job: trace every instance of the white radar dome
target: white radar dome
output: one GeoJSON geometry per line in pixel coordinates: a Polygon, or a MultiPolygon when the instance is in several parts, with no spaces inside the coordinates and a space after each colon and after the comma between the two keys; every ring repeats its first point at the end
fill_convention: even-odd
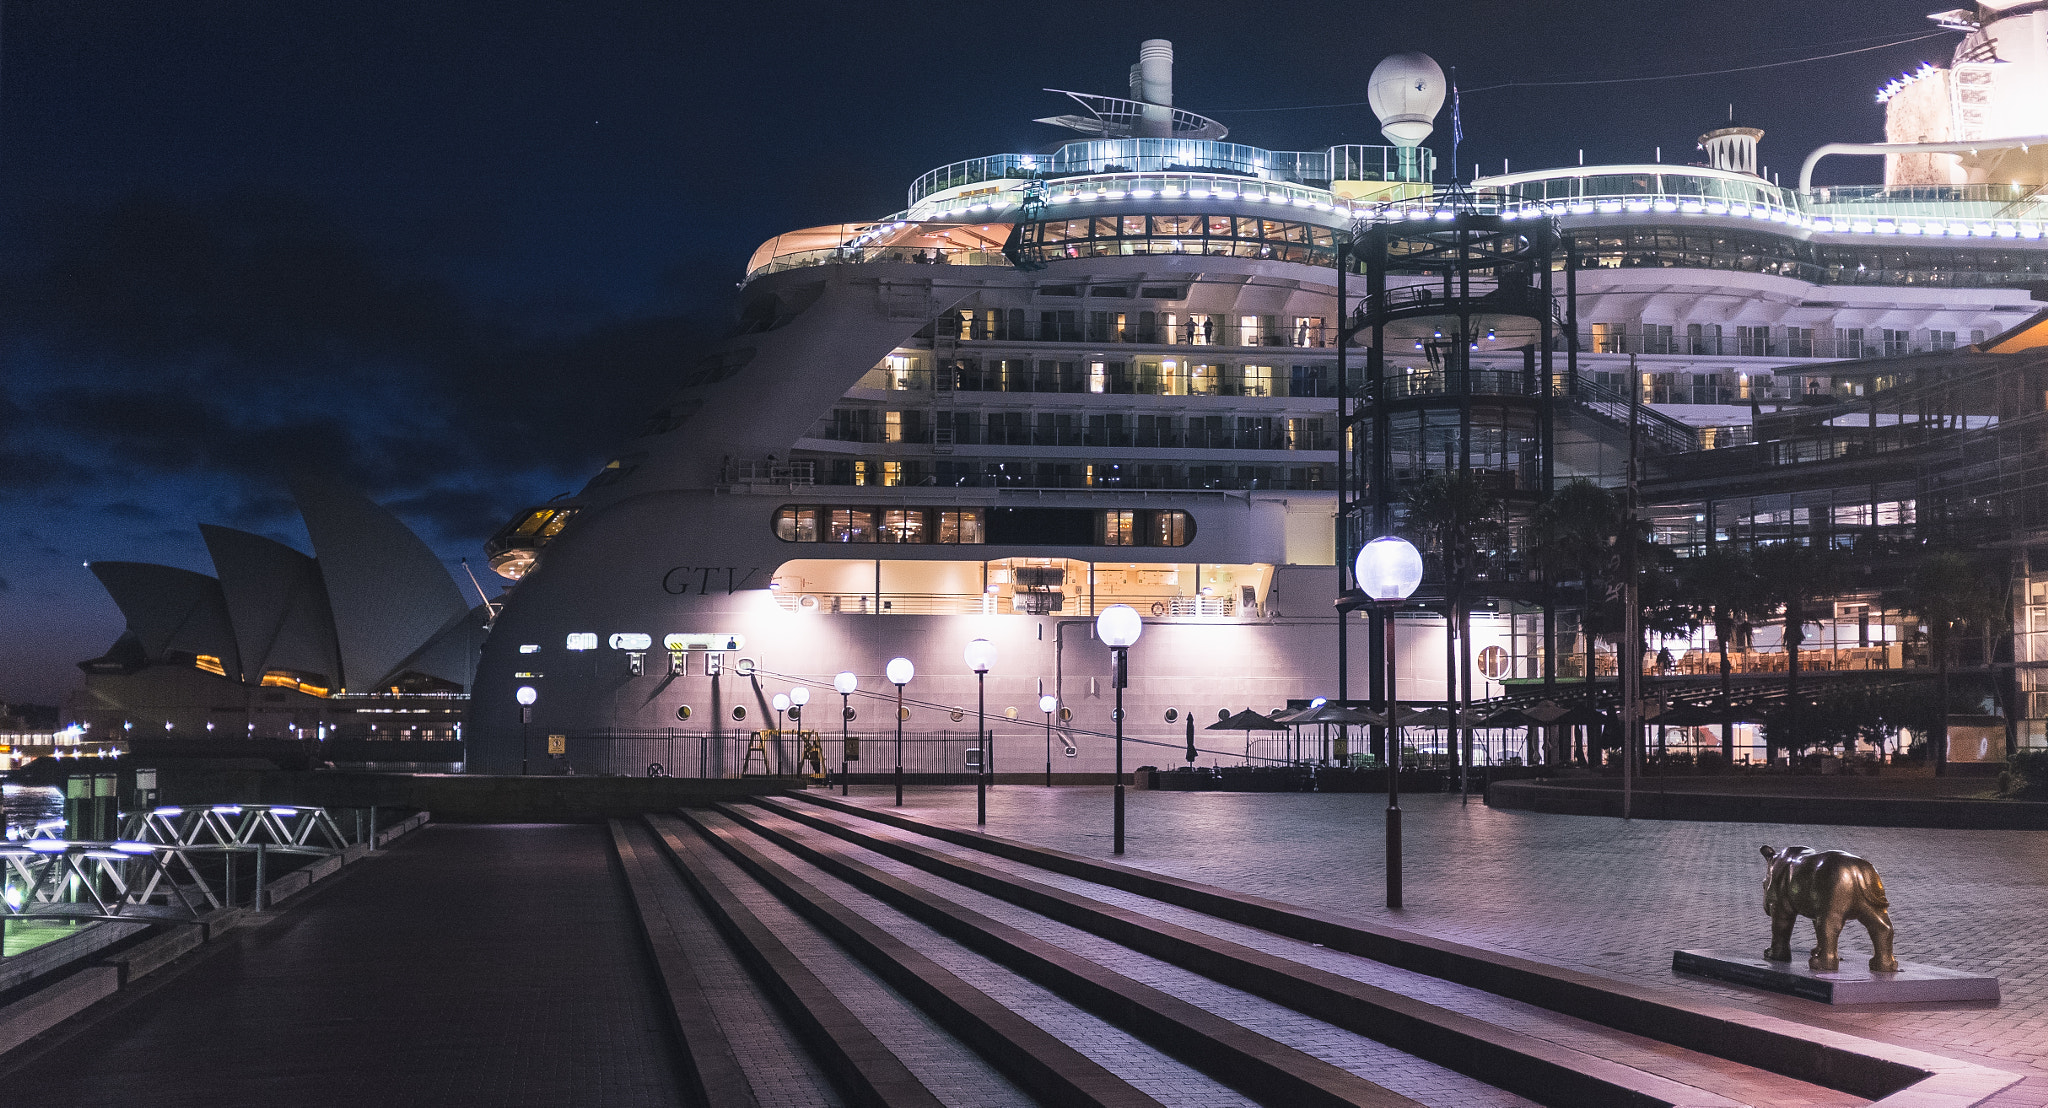
{"type": "Polygon", "coordinates": [[[1434,121],[1443,104],[1446,94],[1445,76],[1440,66],[1425,53],[1405,53],[1386,57],[1374,69],[1368,82],[1368,103],[1382,124],[1382,135],[1395,146],[1416,147],[1432,133],[1434,121]]]}

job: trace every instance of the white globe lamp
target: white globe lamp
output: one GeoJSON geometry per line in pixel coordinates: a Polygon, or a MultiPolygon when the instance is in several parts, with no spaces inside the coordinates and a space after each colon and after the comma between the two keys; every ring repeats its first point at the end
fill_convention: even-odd
{"type": "Polygon", "coordinates": [[[1141,616],[1132,606],[1117,603],[1104,610],[1098,617],[1096,624],[1098,638],[1113,649],[1125,649],[1135,644],[1142,633],[1143,625],[1141,616]]]}
{"type": "Polygon", "coordinates": [[[971,671],[981,675],[991,670],[996,660],[996,647],[991,641],[984,638],[977,638],[967,644],[964,653],[964,661],[971,671]]]}
{"type": "Polygon", "coordinates": [[[858,689],[858,676],[850,671],[843,671],[835,676],[833,684],[836,691],[843,696],[850,696],[858,689]]]}
{"type": "Polygon", "coordinates": [[[1354,562],[1354,574],[1360,588],[1369,599],[1376,601],[1404,601],[1420,586],[1424,571],[1423,560],[1416,546],[1404,539],[1389,536],[1373,540],[1360,549],[1354,562]]]}
{"type": "Polygon", "coordinates": [[[892,660],[887,664],[885,672],[888,680],[899,687],[907,684],[913,679],[915,671],[914,664],[907,658],[899,657],[892,660]]]}

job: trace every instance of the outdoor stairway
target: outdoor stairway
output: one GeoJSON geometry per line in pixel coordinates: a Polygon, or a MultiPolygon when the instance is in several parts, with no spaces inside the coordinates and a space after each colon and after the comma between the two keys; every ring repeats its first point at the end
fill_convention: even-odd
{"type": "Polygon", "coordinates": [[[1626,986],[1397,932],[1373,931],[1290,907],[808,794],[613,825],[623,866],[649,925],[650,939],[705,1098],[710,1104],[1387,1105],[1731,1105],[1968,1104],[1983,1078],[1970,1067],[1895,1048],[1751,1017],[1737,1026],[1711,1012],[1650,999],[1626,986]]]}

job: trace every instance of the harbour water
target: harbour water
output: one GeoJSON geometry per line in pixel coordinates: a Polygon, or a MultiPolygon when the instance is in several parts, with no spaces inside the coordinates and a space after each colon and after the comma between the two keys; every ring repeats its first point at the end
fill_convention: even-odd
{"type": "Polygon", "coordinates": [[[4,838],[11,839],[25,837],[38,825],[51,822],[61,823],[63,819],[63,790],[53,787],[24,786],[8,784],[0,787],[0,827],[4,827],[4,838]]]}

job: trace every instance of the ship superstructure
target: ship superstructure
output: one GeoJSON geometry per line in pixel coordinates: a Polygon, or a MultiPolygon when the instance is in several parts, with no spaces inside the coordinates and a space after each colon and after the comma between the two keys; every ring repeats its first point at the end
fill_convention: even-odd
{"type": "MultiPolygon", "coordinates": [[[[918,662],[912,695],[940,705],[973,702],[959,647],[979,636],[998,643],[990,704],[1033,723],[1040,694],[1054,695],[1076,733],[1108,730],[1107,657],[1084,625],[1107,604],[1131,603],[1152,622],[1134,656],[1131,732],[1178,739],[1185,718],[1327,694],[1335,687],[1339,459],[1366,444],[1341,440],[1339,388],[1362,388],[1362,351],[1337,345],[1369,291],[1357,274],[1339,303],[1337,256],[1374,226],[1417,231],[1479,219],[1509,240],[1543,238],[1554,262],[1550,360],[1569,365],[1569,388],[1538,384],[1543,310],[1432,315],[1428,272],[1397,273],[1383,296],[1405,299],[1380,348],[1383,395],[1405,399],[1379,480],[1391,484],[1477,465],[1506,499],[1530,502],[1572,477],[1618,482],[1632,419],[1660,456],[1745,446],[1761,416],[1823,398],[1846,401],[1881,386],[1863,359],[1945,353],[2002,333],[2034,312],[2026,286],[2048,280],[2048,203],[2027,183],[1794,191],[1763,177],[1756,130],[1730,121],[1701,137],[1703,164],[1579,166],[1442,185],[1424,140],[1443,97],[1442,72],[1419,54],[1388,59],[1372,82],[1388,145],[1278,151],[1229,142],[1221,124],[1172,105],[1170,43],[1145,43],[1126,98],[1067,93],[1086,113],[1042,120],[1082,135],[1047,152],[990,155],[939,167],[913,181],[900,213],[777,236],[748,260],[736,335],[683,373],[676,392],[580,493],[523,512],[491,541],[493,567],[518,583],[492,629],[472,698],[471,768],[511,769],[535,734],[701,733],[709,752],[766,723],[773,691],[852,670],[873,693],[891,656],[918,662]],[[523,727],[517,688],[535,690],[523,727]]],[[[1506,587],[1472,626],[1469,647],[1501,656],[1472,679],[1483,697],[1544,673],[1538,606],[1506,587]]],[[[1425,615],[1404,639],[1402,696],[1441,697],[1442,621],[1425,615]]],[[[1107,752],[1084,742],[1072,769],[1103,770],[1107,752]]]]}

